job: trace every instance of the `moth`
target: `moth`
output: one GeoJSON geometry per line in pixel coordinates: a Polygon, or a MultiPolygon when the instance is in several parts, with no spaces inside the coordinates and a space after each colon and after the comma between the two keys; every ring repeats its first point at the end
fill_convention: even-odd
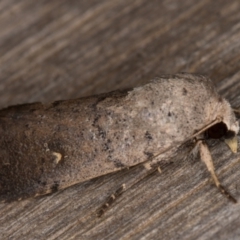
{"type": "Polygon", "coordinates": [[[239,130],[239,124],[229,103],[217,93],[210,80],[203,76],[184,73],[173,75],[167,75],[156,78],[144,85],[133,89],[115,91],[108,93],[73,100],[59,101],[47,104],[35,103],[13,106],[7,108],[0,111],[0,202],[8,202],[46,194],[113,172],[136,165],[143,164],[149,170],[158,163],[171,157],[174,152],[183,144],[189,141],[195,141],[194,151],[199,152],[202,160],[206,165],[217,187],[233,201],[237,201],[222,186],[215,173],[211,154],[205,141],[206,138],[224,139],[233,152],[237,152],[237,134],[239,130]]]}

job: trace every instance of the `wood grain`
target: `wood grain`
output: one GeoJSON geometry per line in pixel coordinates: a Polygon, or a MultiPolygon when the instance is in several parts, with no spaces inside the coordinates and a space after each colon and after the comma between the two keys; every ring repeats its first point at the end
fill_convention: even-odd
{"type": "MultiPolygon", "coordinates": [[[[0,107],[29,102],[39,101],[46,102],[62,99],[74,98],[138,85],[158,75],[165,73],[188,72],[205,74],[213,79],[220,93],[228,99],[235,108],[240,107],[240,72],[239,68],[240,56],[240,2],[236,0],[224,1],[225,0],[181,1],[174,0],[154,1],[137,0],[133,1],[112,1],[40,0],[36,2],[28,0],[1,0],[0,8],[0,107]]],[[[238,239],[240,232],[240,204],[233,204],[220,194],[214,186],[204,165],[200,160],[187,157],[187,149],[183,148],[176,159],[171,159],[162,165],[162,175],[156,172],[144,178],[126,191],[101,218],[96,218],[96,211],[121,184],[130,182],[141,175],[140,167],[111,174],[74,186],[46,197],[0,205],[0,239],[238,239]]],[[[233,155],[223,142],[210,142],[211,149],[217,172],[222,182],[240,202],[239,153],[233,155]]]]}

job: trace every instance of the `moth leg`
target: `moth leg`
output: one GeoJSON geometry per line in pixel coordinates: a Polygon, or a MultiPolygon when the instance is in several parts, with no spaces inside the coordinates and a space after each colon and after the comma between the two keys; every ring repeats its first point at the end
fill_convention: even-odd
{"type": "Polygon", "coordinates": [[[222,186],[215,172],[215,171],[212,159],[211,154],[207,146],[202,140],[199,140],[198,139],[197,144],[199,147],[199,151],[201,159],[205,164],[213,179],[216,186],[221,192],[223,194],[229,198],[232,202],[237,203],[237,200],[222,186]]]}

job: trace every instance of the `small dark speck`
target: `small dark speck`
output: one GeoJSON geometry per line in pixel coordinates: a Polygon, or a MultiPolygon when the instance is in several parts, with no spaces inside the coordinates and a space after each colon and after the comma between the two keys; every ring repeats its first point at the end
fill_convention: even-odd
{"type": "Polygon", "coordinates": [[[55,182],[53,186],[52,184],[51,191],[54,192],[58,191],[59,185],[59,183],[55,182]]]}
{"type": "Polygon", "coordinates": [[[220,96],[219,95],[218,100],[219,102],[223,102],[223,98],[220,96]]]}
{"type": "Polygon", "coordinates": [[[146,139],[151,140],[153,139],[151,135],[148,131],[146,131],[145,136],[146,139]]]}
{"type": "Polygon", "coordinates": [[[183,95],[187,95],[188,91],[184,88],[183,89],[183,95]]]}
{"type": "Polygon", "coordinates": [[[103,147],[103,151],[108,151],[109,149],[109,147],[107,143],[104,143],[103,147]]]}
{"type": "Polygon", "coordinates": [[[124,168],[125,166],[119,159],[115,159],[113,162],[114,162],[114,166],[117,168],[124,168]]]}
{"type": "Polygon", "coordinates": [[[99,120],[101,116],[99,115],[97,115],[94,119],[92,125],[93,126],[95,126],[98,121],[99,120]]]}
{"type": "Polygon", "coordinates": [[[44,181],[42,182],[39,183],[43,186],[46,186],[47,182],[44,181]]]}
{"type": "Polygon", "coordinates": [[[153,157],[153,153],[149,152],[144,152],[145,156],[146,154],[148,158],[149,158],[153,157]]]}
{"type": "Polygon", "coordinates": [[[106,136],[106,132],[98,126],[99,136],[104,139],[105,139],[106,136]]]}
{"type": "Polygon", "coordinates": [[[39,180],[37,182],[39,185],[46,186],[47,182],[46,184],[46,181],[43,181],[43,182],[39,180]]]}
{"type": "Polygon", "coordinates": [[[172,116],[171,112],[168,112],[168,116],[171,117],[172,116]]]}

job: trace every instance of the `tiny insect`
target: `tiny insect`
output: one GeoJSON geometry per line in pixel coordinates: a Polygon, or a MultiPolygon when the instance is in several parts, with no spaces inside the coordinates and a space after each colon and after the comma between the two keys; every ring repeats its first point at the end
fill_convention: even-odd
{"type": "MultiPolygon", "coordinates": [[[[182,73],[174,75],[168,75],[157,78],[142,86],[129,90],[122,90],[73,100],[59,101],[47,104],[37,103],[27,104],[9,107],[0,111],[0,202],[8,202],[46,194],[113,172],[143,163],[148,170],[158,163],[171,157],[174,152],[184,143],[195,140],[194,151],[199,152],[202,160],[206,165],[218,189],[234,202],[237,200],[229,194],[220,183],[215,173],[211,154],[205,142],[205,138],[224,139],[233,152],[237,152],[237,134],[239,130],[239,124],[229,103],[217,93],[210,80],[204,76],[182,73]]],[[[117,196],[112,195],[111,202],[117,196]]]]}

